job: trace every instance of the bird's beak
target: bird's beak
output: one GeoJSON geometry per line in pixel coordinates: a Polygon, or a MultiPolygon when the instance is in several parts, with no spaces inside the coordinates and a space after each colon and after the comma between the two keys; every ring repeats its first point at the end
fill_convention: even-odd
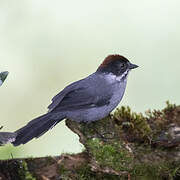
{"type": "Polygon", "coordinates": [[[135,64],[131,64],[130,62],[129,67],[129,69],[134,69],[138,67],[139,67],[139,66],[135,64]]]}

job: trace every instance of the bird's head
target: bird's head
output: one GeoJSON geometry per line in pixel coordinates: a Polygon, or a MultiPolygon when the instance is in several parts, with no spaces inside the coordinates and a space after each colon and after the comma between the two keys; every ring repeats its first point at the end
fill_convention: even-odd
{"type": "Polygon", "coordinates": [[[126,76],[130,70],[138,67],[137,65],[130,63],[128,59],[120,55],[110,55],[106,57],[102,64],[98,67],[97,72],[107,73],[111,73],[117,76],[124,76],[122,75],[126,76]]]}

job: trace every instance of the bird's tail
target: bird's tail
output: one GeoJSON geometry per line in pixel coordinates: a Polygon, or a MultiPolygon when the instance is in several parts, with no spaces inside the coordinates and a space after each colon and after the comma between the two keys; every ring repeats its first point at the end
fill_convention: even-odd
{"type": "Polygon", "coordinates": [[[6,132],[0,132],[0,146],[10,143],[13,143],[11,142],[15,141],[15,139],[17,135],[16,133],[6,132]]]}
{"type": "Polygon", "coordinates": [[[14,132],[16,135],[15,141],[11,142],[14,146],[18,146],[18,145],[27,143],[29,141],[34,138],[38,138],[39,137],[45,133],[50,129],[52,128],[58,123],[66,117],[63,115],[61,115],[61,118],[58,114],[58,118],[52,113],[47,113],[31,121],[25,126],[18,130],[14,132]]]}

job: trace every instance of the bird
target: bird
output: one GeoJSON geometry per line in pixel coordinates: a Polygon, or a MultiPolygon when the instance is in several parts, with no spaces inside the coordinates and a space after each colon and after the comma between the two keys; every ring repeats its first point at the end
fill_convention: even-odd
{"type": "Polygon", "coordinates": [[[57,124],[64,119],[70,119],[77,122],[81,122],[90,123],[101,119],[109,115],[118,105],[122,99],[126,88],[127,80],[128,75],[131,70],[136,68],[139,66],[131,63],[128,59],[121,55],[115,54],[107,56],[97,69],[95,72],[84,78],[71,84],[66,87],[55,96],[53,97],[52,102],[48,107],[48,112],[30,121],[28,124],[14,132],[15,138],[11,138],[11,142],[14,146],[18,146],[22,144],[25,144],[34,138],[38,138],[51,129],[57,124]]]}

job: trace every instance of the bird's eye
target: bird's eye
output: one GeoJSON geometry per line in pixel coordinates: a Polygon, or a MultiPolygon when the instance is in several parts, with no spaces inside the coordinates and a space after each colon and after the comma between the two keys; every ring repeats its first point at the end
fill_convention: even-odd
{"type": "Polygon", "coordinates": [[[121,65],[121,68],[125,68],[125,64],[123,62],[121,65]]]}

